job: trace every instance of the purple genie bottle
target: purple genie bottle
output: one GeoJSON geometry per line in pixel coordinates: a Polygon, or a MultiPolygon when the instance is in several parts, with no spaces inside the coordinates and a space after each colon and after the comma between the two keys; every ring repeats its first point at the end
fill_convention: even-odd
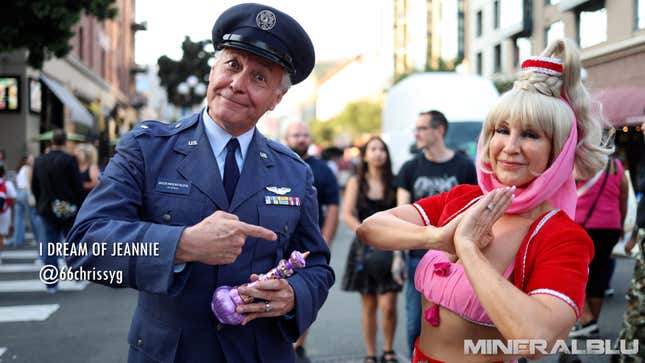
{"type": "MultiPolygon", "coordinates": [[[[243,304],[248,304],[254,301],[254,297],[240,294],[237,287],[221,286],[215,290],[212,298],[211,309],[218,320],[222,323],[232,325],[238,325],[242,323],[246,314],[241,314],[236,312],[236,307],[243,304]]],[[[261,281],[286,278],[292,275],[295,269],[305,268],[306,263],[305,261],[310,252],[302,253],[298,251],[293,251],[288,260],[280,260],[277,266],[269,271],[265,274],[261,274],[256,282],[249,283],[247,286],[253,286],[257,281],[261,281]]]]}

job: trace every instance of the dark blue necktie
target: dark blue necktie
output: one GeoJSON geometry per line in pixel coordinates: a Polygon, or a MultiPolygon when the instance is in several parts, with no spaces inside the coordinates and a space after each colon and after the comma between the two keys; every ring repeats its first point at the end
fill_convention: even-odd
{"type": "Polygon", "coordinates": [[[232,201],[233,196],[237,183],[239,179],[239,171],[235,156],[236,151],[239,147],[239,141],[235,138],[231,138],[226,146],[227,152],[224,168],[223,184],[226,192],[229,203],[232,201]]]}

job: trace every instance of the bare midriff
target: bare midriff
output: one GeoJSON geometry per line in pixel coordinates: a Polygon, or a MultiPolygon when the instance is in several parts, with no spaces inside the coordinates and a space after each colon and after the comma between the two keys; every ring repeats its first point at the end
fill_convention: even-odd
{"type": "MultiPolygon", "coordinates": [[[[419,346],[424,354],[435,359],[446,362],[494,362],[512,358],[501,355],[464,355],[464,341],[469,338],[475,342],[481,339],[504,339],[500,332],[495,328],[474,323],[466,320],[457,314],[439,305],[439,324],[435,326],[430,325],[424,318],[426,310],[435,305],[422,296],[421,332],[419,346]]],[[[505,215],[493,225],[494,241],[482,251],[485,257],[493,264],[500,274],[513,262],[516,254],[529,228],[532,221],[528,219],[516,216],[505,215]]],[[[458,259],[456,263],[462,263],[458,259]]],[[[512,280],[512,275],[508,278],[512,280]]]]}

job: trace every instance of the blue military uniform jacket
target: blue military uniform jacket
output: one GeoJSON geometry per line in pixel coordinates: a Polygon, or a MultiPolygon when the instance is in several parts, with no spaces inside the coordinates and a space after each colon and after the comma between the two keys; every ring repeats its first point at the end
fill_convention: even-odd
{"type": "Polygon", "coordinates": [[[215,159],[205,132],[201,112],[170,125],[154,121],[143,121],[122,138],[98,185],[83,204],[67,240],[73,243],[98,241],[107,242],[108,250],[106,256],[87,256],[70,258],[68,263],[74,268],[123,271],[124,279],[122,286],[138,289],[139,297],[128,338],[130,346],[129,362],[289,362],[295,360],[291,343],[312,324],[334,281],[334,274],[329,264],[330,252],[319,231],[316,192],[312,185],[312,173],[305,163],[289,149],[267,139],[256,130],[249,146],[235,194],[229,206],[215,159]],[[218,324],[210,309],[211,297],[217,286],[247,283],[252,273],[264,273],[293,250],[310,251],[306,269],[298,270],[288,281],[295,291],[295,308],[288,317],[256,319],[244,327],[218,324]],[[183,229],[198,222],[218,210],[235,214],[242,221],[263,226],[277,233],[277,242],[248,237],[241,255],[233,264],[213,266],[195,262],[188,263],[182,272],[174,272],[176,247],[183,229]],[[159,242],[159,256],[136,256],[110,257],[113,242],[159,242]],[[269,185],[292,189],[285,196],[299,198],[300,205],[274,205],[277,194],[268,190],[269,185]]]}

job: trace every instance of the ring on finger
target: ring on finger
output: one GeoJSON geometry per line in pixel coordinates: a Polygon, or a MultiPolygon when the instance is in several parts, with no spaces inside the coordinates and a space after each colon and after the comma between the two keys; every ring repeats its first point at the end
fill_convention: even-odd
{"type": "Polygon", "coordinates": [[[267,300],[267,302],[265,302],[265,311],[264,309],[265,313],[266,313],[270,312],[271,308],[270,304],[267,300]]]}
{"type": "Polygon", "coordinates": [[[494,206],[492,202],[490,203],[486,206],[486,210],[487,209],[491,211],[492,211],[494,206]]]}

